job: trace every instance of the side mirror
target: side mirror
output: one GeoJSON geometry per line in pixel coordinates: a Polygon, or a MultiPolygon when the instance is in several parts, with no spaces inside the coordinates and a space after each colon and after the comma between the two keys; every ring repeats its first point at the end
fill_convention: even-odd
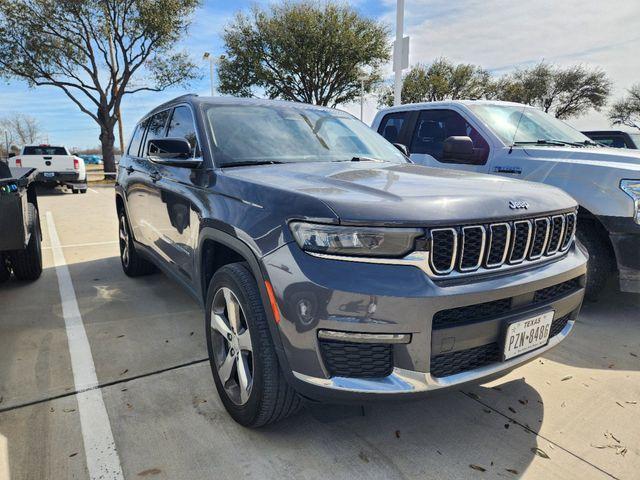
{"type": "Polygon", "coordinates": [[[461,160],[472,159],[474,154],[474,149],[473,142],[469,136],[450,136],[444,141],[443,148],[443,159],[456,160],[461,160]]]}
{"type": "Polygon", "coordinates": [[[406,145],[399,143],[393,143],[394,146],[402,153],[406,156],[409,157],[410,154],[408,149],[406,145]]]}
{"type": "Polygon", "coordinates": [[[200,165],[201,161],[193,157],[191,152],[192,150],[191,146],[185,138],[179,138],[161,138],[150,140],[148,146],[148,156],[154,162],[165,165],[187,168],[194,168],[200,165]]]}

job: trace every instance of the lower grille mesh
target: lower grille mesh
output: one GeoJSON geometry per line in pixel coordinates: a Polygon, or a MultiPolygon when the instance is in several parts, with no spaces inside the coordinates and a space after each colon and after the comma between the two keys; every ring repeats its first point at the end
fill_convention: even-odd
{"type": "Polygon", "coordinates": [[[319,340],[320,348],[325,366],[331,376],[367,378],[384,377],[390,375],[393,369],[393,347],[389,344],[374,344],[342,342],[319,340]]]}
{"type": "MultiPolygon", "coordinates": [[[[489,344],[464,350],[438,355],[431,358],[431,375],[438,378],[457,374],[468,371],[501,361],[501,346],[495,342],[489,344]]],[[[564,329],[570,319],[571,313],[563,317],[553,320],[551,325],[549,338],[556,336],[564,329]]]]}

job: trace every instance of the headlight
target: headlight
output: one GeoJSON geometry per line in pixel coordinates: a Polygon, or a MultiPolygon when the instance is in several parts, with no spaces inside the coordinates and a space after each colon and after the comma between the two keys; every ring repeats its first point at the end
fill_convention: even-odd
{"type": "Polygon", "coordinates": [[[634,215],[634,219],[636,223],[640,224],[640,180],[622,180],[620,184],[620,188],[628,195],[633,199],[635,208],[634,215]]]}
{"type": "Polygon", "coordinates": [[[403,257],[414,249],[415,238],[424,235],[423,229],[406,228],[366,227],[339,226],[296,222],[291,222],[290,227],[299,246],[305,251],[328,254],[373,257],[403,257]]]}

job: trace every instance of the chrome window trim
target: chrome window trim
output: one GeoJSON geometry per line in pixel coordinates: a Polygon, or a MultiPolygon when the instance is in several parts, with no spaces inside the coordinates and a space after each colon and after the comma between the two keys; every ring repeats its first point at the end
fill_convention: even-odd
{"type": "Polygon", "coordinates": [[[511,228],[510,224],[505,222],[495,223],[490,224],[489,228],[490,234],[487,251],[487,256],[485,263],[485,267],[491,269],[496,268],[501,266],[505,263],[509,250],[511,235],[511,228]],[[495,263],[489,263],[489,257],[492,251],[493,233],[494,228],[501,226],[505,226],[507,230],[506,238],[505,243],[505,247],[500,261],[495,263]]]}
{"type": "Polygon", "coordinates": [[[461,272],[467,272],[476,271],[482,264],[484,256],[486,245],[486,228],[482,225],[471,225],[462,227],[462,241],[460,258],[458,263],[458,267],[461,272]],[[462,267],[462,263],[464,258],[465,242],[465,231],[469,229],[474,229],[476,228],[480,228],[482,232],[482,238],[481,243],[480,252],[477,264],[472,267],[462,267]]]}
{"type": "Polygon", "coordinates": [[[512,242],[510,250],[508,263],[511,265],[517,265],[523,262],[527,257],[531,243],[531,241],[533,230],[533,225],[531,220],[521,220],[519,221],[515,221],[514,224],[512,242]],[[527,234],[527,238],[523,254],[521,258],[514,260],[513,257],[513,251],[515,246],[515,242],[517,238],[517,226],[520,224],[526,224],[528,228],[527,234]]]}
{"type": "Polygon", "coordinates": [[[550,239],[553,233],[553,229],[554,219],[559,218],[561,219],[560,235],[557,246],[558,247],[551,251],[550,246],[552,245],[547,245],[547,249],[545,253],[547,256],[556,254],[560,249],[563,243],[565,230],[565,215],[555,215],[551,217],[551,221],[550,226],[551,224],[550,239]]]}
{"type": "MultiPolygon", "coordinates": [[[[545,238],[539,255],[532,255],[530,251],[528,257],[531,260],[537,260],[543,256],[547,246],[550,232],[550,222],[549,218],[537,218],[533,220],[534,228],[533,238],[534,240],[537,233],[537,228],[538,228],[537,224],[540,220],[540,222],[545,222],[546,224],[545,238]]],[[[533,245],[532,243],[531,249],[533,249],[533,245]]]]}
{"type": "Polygon", "coordinates": [[[433,232],[453,232],[453,241],[452,256],[449,268],[445,270],[438,270],[433,263],[433,255],[429,255],[430,266],[433,272],[438,275],[446,275],[450,273],[454,270],[456,262],[457,257],[458,241],[458,234],[456,229],[451,227],[441,228],[430,229],[429,233],[429,237],[430,243],[433,247],[433,232]]]}
{"type": "Polygon", "coordinates": [[[565,246],[564,242],[567,238],[566,236],[567,232],[565,231],[565,236],[561,244],[560,251],[563,252],[567,251],[570,247],[574,240],[577,228],[577,217],[576,213],[572,212],[565,215],[565,228],[566,230],[566,225],[568,217],[573,217],[573,227],[565,246]]]}

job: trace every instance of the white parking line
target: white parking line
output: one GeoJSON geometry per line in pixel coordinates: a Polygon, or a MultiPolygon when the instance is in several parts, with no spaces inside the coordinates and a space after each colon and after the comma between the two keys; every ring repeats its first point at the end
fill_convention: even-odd
{"type": "MultiPolygon", "coordinates": [[[[60,245],[60,248],[73,248],[86,247],[97,246],[117,244],[119,240],[112,240],[114,241],[92,242],[73,244],[60,245]]],[[[41,248],[45,249],[51,249],[54,247],[46,246],[41,248]]]]}
{"type": "Polygon", "coordinates": [[[79,309],[75,292],[51,212],[47,211],[46,216],[54,263],[56,271],[72,366],[75,388],[78,392],[77,399],[87,466],[91,480],[105,479],[124,480],[120,459],[116,449],[108,415],[98,382],[90,346],[79,309]]]}

